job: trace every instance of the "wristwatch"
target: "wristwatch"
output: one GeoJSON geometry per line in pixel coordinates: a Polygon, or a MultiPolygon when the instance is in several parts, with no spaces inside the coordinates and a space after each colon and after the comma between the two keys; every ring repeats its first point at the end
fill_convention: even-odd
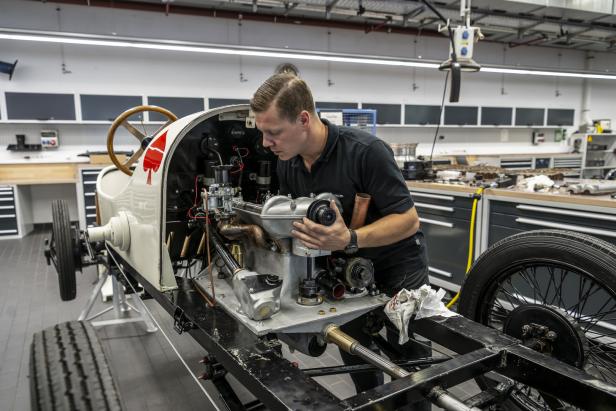
{"type": "Polygon", "coordinates": [[[346,254],[353,254],[357,252],[358,251],[357,236],[356,231],[352,229],[349,229],[351,239],[345,248],[344,251],[346,254]]]}

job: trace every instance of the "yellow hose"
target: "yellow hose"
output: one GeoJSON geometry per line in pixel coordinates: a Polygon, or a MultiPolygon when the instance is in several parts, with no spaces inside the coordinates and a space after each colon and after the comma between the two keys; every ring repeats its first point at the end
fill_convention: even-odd
{"type": "MultiPolygon", "coordinates": [[[[472,208],[470,224],[469,237],[468,256],[466,269],[464,274],[467,275],[470,270],[473,261],[474,239],[475,224],[476,216],[477,205],[481,195],[483,191],[483,187],[476,190],[472,208]]],[[[449,308],[454,305],[457,301],[461,292],[459,291],[453,298],[445,307],[449,308]]]]}

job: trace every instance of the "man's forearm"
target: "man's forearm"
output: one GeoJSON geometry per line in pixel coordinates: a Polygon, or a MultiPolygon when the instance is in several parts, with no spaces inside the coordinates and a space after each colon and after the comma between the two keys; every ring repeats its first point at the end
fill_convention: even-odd
{"type": "Polygon", "coordinates": [[[419,218],[414,207],[405,213],[401,214],[390,214],[366,226],[360,228],[356,230],[358,239],[358,244],[359,248],[364,248],[384,246],[392,244],[409,237],[416,233],[419,228],[419,218]]]}

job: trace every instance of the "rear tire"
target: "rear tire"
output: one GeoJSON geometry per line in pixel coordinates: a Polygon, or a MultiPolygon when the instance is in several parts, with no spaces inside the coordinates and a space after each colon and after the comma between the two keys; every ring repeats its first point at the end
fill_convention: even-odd
{"type": "Polygon", "coordinates": [[[68,301],[73,300],[76,296],[76,271],[74,257],[74,242],[72,236],[72,231],[68,205],[66,201],[62,200],[54,200],[52,203],[52,223],[53,245],[56,256],[56,265],[58,277],[60,294],[62,301],[68,301]]]}
{"type": "MultiPolygon", "coordinates": [[[[591,344],[597,347],[601,338],[600,332],[593,323],[593,316],[614,322],[614,315],[607,316],[596,313],[592,315],[588,302],[591,296],[596,299],[601,296],[607,303],[597,311],[610,312],[616,309],[616,246],[588,235],[558,230],[538,230],[525,232],[508,237],[494,244],[477,259],[470,271],[461,291],[458,312],[469,319],[505,332],[506,319],[511,316],[511,307],[506,307],[505,301],[520,307],[541,306],[568,312],[574,326],[585,332],[591,344]],[[525,284],[533,291],[525,296],[516,288],[525,284]],[[576,285],[580,287],[578,293],[565,294],[565,289],[576,285]],[[552,275],[547,277],[546,271],[552,275]]],[[[588,353],[588,345],[584,350],[588,356],[581,364],[570,364],[585,370],[600,380],[616,384],[616,367],[611,344],[606,344],[608,352],[601,359],[593,352],[588,353]]],[[[505,410],[522,410],[541,409],[544,404],[535,404],[526,393],[527,386],[520,385],[502,405],[505,410]]],[[[482,390],[495,385],[489,378],[481,377],[475,379],[482,390]]],[[[539,394],[541,402],[549,404],[552,409],[559,400],[544,394],[539,394]]],[[[557,408],[566,404],[556,404],[557,408]]]]}
{"type": "Polygon", "coordinates": [[[30,352],[30,387],[32,411],[122,411],[122,406],[101,345],[92,326],[86,322],[73,321],[56,325],[34,334],[30,352]]]}

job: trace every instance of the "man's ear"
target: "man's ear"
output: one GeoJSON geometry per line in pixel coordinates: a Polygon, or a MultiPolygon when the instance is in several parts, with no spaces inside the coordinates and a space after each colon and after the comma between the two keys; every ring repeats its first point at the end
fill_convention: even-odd
{"type": "Polygon", "coordinates": [[[306,126],[310,123],[310,114],[308,111],[304,110],[300,112],[299,117],[299,121],[301,125],[305,127],[306,126]]]}

